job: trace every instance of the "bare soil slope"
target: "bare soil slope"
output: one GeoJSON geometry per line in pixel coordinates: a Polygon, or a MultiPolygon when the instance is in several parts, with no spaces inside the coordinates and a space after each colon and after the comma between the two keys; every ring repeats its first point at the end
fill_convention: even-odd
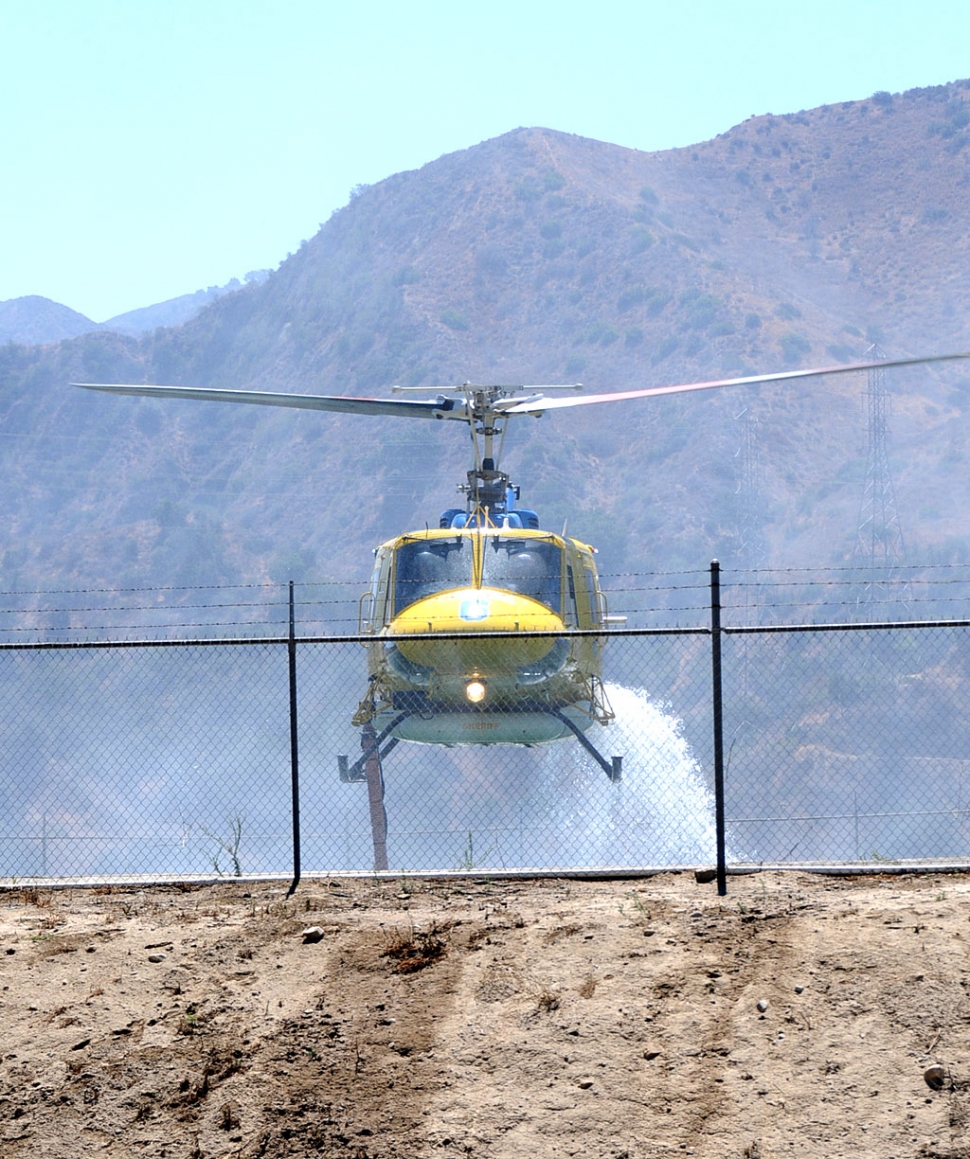
{"type": "Polygon", "coordinates": [[[726,900],[685,874],[632,882],[336,881],[309,883],[289,902],[278,884],[227,883],[205,887],[8,892],[0,904],[0,1156],[342,1156],[636,1157],[682,1155],[768,1159],[775,1156],[967,1157],[970,1002],[970,878],[951,876],[834,880],[798,874],[765,874],[732,880],[726,900]],[[322,928],[320,941],[303,941],[308,926],[322,928]],[[935,1063],[942,1069],[934,1086],[924,1076],[935,1063]]]}

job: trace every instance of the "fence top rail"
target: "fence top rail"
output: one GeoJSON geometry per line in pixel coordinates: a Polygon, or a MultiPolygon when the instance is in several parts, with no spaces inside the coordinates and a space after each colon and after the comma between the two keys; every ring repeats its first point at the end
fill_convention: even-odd
{"type": "MultiPolygon", "coordinates": [[[[295,635],[297,645],[315,644],[326,645],[429,640],[445,641],[475,639],[498,640],[521,637],[524,633],[539,638],[618,638],[674,636],[711,636],[712,630],[708,625],[688,627],[596,629],[531,632],[437,632],[405,635],[351,634],[321,635],[295,635]]],[[[0,653],[9,652],[205,647],[264,646],[284,646],[290,643],[289,635],[158,639],[0,642],[0,653]]],[[[743,626],[721,624],[720,630],[723,635],[744,635],[902,630],[970,628],[970,619],[941,619],[882,622],[855,622],[828,624],[765,625],[743,626]]]]}
{"type": "MultiPolygon", "coordinates": [[[[295,635],[295,644],[355,644],[424,640],[446,641],[476,639],[492,640],[513,639],[526,635],[538,638],[566,639],[587,637],[604,638],[659,636],[709,636],[712,630],[707,626],[667,628],[597,629],[530,632],[513,631],[441,632],[402,635],[354,634],[324,635],[295,635]]],[[[0,643],[0,652],[150,648],[252,646],[284,646],[290,643],[289,635],[251,637],[244,636],[201,638],[111,640],[6,642],[0,643]]]]}
{"type": "Polygon", "coordinates": [[[753,626],[727,626],[722,624],[721,630],[726,635],[825,632],[841,632],[883,630],[906,630],[936,628],[970,628],[970,620],[941,619],[936,620],[857,622],[826,624],[769,625],[753,626]]]}

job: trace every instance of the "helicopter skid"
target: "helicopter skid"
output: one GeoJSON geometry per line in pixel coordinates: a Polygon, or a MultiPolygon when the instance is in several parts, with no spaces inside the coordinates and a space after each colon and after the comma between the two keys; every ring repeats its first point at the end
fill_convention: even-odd
{"type": "Polygon", "coordinates": [[[391,725],[390,735],[397,739],[427,744],[466,745],[518,744],[529,746],[543,744],[565,739],[589,728],[593,721],[587,712],[566,707],[558,716],[546,710],[506,712],[446,711],[426,715],[412,714],[393,726],[398,713],[393,711],[381,712],[373,721],[379,732],[391,725]],[[573,727],[562,718],[567,715],[573,727]]]}

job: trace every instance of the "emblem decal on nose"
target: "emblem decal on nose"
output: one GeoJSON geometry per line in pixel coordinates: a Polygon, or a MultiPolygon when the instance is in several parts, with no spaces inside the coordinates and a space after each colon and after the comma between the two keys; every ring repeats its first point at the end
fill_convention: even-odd
{"type": "Polygon", "coordinates": [[[488,600],[478,597],[472,597],[462,601],[459,607],[459,615],[462,620],[467,621],[480,621],[487,618],[489,614],[489,604],[488,600]]]}

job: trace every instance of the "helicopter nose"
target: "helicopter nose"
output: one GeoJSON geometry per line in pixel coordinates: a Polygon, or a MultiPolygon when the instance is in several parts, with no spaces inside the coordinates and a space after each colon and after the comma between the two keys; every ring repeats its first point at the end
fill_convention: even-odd
{"type": "Polygon", "coordinates": [[[409,661],[441,671],[447,669],[456,673],[494,671],[499,667],[510,672],[539,661],[553,649],[557,642],[555,636],[545,634],[565,631],[563,620],[551,609],[529,597],[505,590],[484,588],[457,590],[436,594],[412,604],[390,623],[389,634],[397,637],[397,648],[409,661]],[[491,640],[485,634],[510,632],[515,635],[491,640]],[[437,634],[448,635],[450,639],[433,639],[437,634]]]}

